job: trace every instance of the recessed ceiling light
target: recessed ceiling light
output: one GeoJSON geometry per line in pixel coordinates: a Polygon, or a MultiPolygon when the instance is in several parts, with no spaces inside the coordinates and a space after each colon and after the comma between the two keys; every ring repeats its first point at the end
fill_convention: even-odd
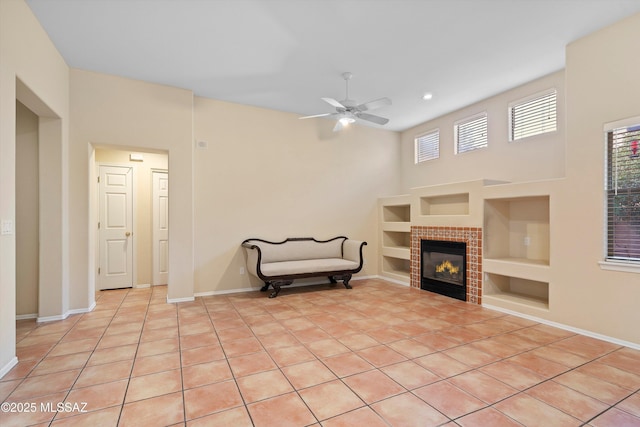
{"type": "Polygon", "coordinates": [[[433,94],[430,92],[425,93],[422,97],[423,99],[424,100],[431,100],[433,98],[433,94]]]}

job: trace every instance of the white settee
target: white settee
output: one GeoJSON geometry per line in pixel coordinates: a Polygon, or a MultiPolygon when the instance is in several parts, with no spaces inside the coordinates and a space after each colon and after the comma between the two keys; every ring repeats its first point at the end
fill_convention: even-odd
{"type": "Polygon", "coordinates": [[[280,242],[272,242],[261,239],[253,238],[245,240],[242,244],[247,253],[247,270],[265,283],[261,290],[266,292],[270,285],[275,290],[268,297],[273,298],[277,296],[282,286],[289,285],[296,279],[319,276],[327,276],[332,284],[341,279],[347,289],[352,289],[348,282],[354,273],[359,272],[363,265],[363,256],[362,251],[367,242],[350,240],[342,235],[328,240],[321,241],[314,238],[288,238],[280,242]]]}

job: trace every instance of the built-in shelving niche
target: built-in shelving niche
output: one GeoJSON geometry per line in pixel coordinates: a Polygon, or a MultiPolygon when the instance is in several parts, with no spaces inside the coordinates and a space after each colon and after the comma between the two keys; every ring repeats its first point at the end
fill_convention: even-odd
{"type": "Polygon", "coordinates": [[[483,291],[483,303],[499,305],[504,307],[505,303],[547,310],[549,309],[549,284],[544,282],[515,277],[511,277],[493,273],[485,273],[485,277],[483,291]]]}
{"type": "Polygon", "coordinates": [[[383,211],[383,222],[404,222],[409,223],[411,219],[410,212],[410,205],[409,204],[405,205],[386,205],[382,207],[383,211]]]}
{"type": "Polygon", "coordinates": [[[424,216],[449,215],[469,215],[469,193],[462,193],[460,194],[449,194],[445,195],[420,197],[420,214],[424,216]]]}
{"type": "Polygon", "coordinates": [[[386,256],[382,256],[382,270],[384,273],[388,273],[400,276],[408,280],[410,276],[410,260],[386,256]]]}
{"type": "Polygon", "coordinates": [[[460,227],[482,227],[482,289],[479,293],[482,303],[523,313],[543,315],[543,311],[549,311],[549,293],[551,281],[550,248],[550,199],[549,184],[545,182],[514,184],[485,181],[413,189],[411,194],[380,199],[381,217],[380,251],[382,276],[404,281],[410,281],[411,271],[410,256],[411,248],[410,234],[411,226],[460,227]]]}
{"type": "Polygon", "coordinates": [[[381,211],[381,224],[380,247],[381,263],[380,270],[382,275],[388,278],[404,283],[408,284],[410,277],[410,256],[411,236],[410,231],[412,223],[411,218],[411,202],[408,195],[380,198],[379,203],[381,211]]]}
{"type": "Polygon", "coordinates": [[[526,264],[549,265],[550,251],[550,223],[549,196],[532,196],[501,199],[486,199],[484,215],[485,219],[484,230],[485,247],[484,258],[489,259],[506,260],[526,264]]]}
{"type": "Polygon", "coordinates": [[[404,248],[409,249],[411,241],[410,237],[410,233],[405,232],[393,231],[383,231],[383,246],[393,248],[404,248]]]}

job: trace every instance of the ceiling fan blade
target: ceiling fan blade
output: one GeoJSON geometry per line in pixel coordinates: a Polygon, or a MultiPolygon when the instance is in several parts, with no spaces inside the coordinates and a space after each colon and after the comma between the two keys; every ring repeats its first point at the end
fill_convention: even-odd
{"type": "Polygon", "coordinates": [[[333,129],[333,132],[337,132],[341,130],[344,126],[342,122],[339,120],[335,122],[337,123],[336,124],[333,129]]]}
{"type": "Polygon", "coordinates": [[[374,115],[366,113],[360,113],[356,116],[360,119],[361,119],[373,122],[378,124],[383,125],[389,122],[389,119],[374,115]]]}
{"type": "Polygon", "coordinates": [[[383,107],[384,106],[391,105],[392,101],[388,98],[384,97],[385,98],[382,98],[370,101],[357,106],[358,111],[367,111],[383,107]]]}
{"type": "Polygon", "coordinates": [[[330,98],[321,98],[322,100],[335,107],[338,108],[346,109],[346,107],[339,102],[334,99],[330,98]]]}
{"type": "Polygon", "coordinates": [[[312,118],[325,117],[337,114],[335,113],[322,113],[324,114],[311,115],[309,116],[299,117],[299,119],[307,119],[312,118]]]}

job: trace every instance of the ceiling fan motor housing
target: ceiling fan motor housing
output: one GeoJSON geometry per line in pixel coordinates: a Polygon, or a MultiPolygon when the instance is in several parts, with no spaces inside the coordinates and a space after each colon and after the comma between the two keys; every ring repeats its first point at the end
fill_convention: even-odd
{"type": "Polygon", "coordinates": [[[339,102],[348,109],[346,110],[354,109],[358,106],[357,102],[354,100],[348,99],[346,99],[339,102]]]}

